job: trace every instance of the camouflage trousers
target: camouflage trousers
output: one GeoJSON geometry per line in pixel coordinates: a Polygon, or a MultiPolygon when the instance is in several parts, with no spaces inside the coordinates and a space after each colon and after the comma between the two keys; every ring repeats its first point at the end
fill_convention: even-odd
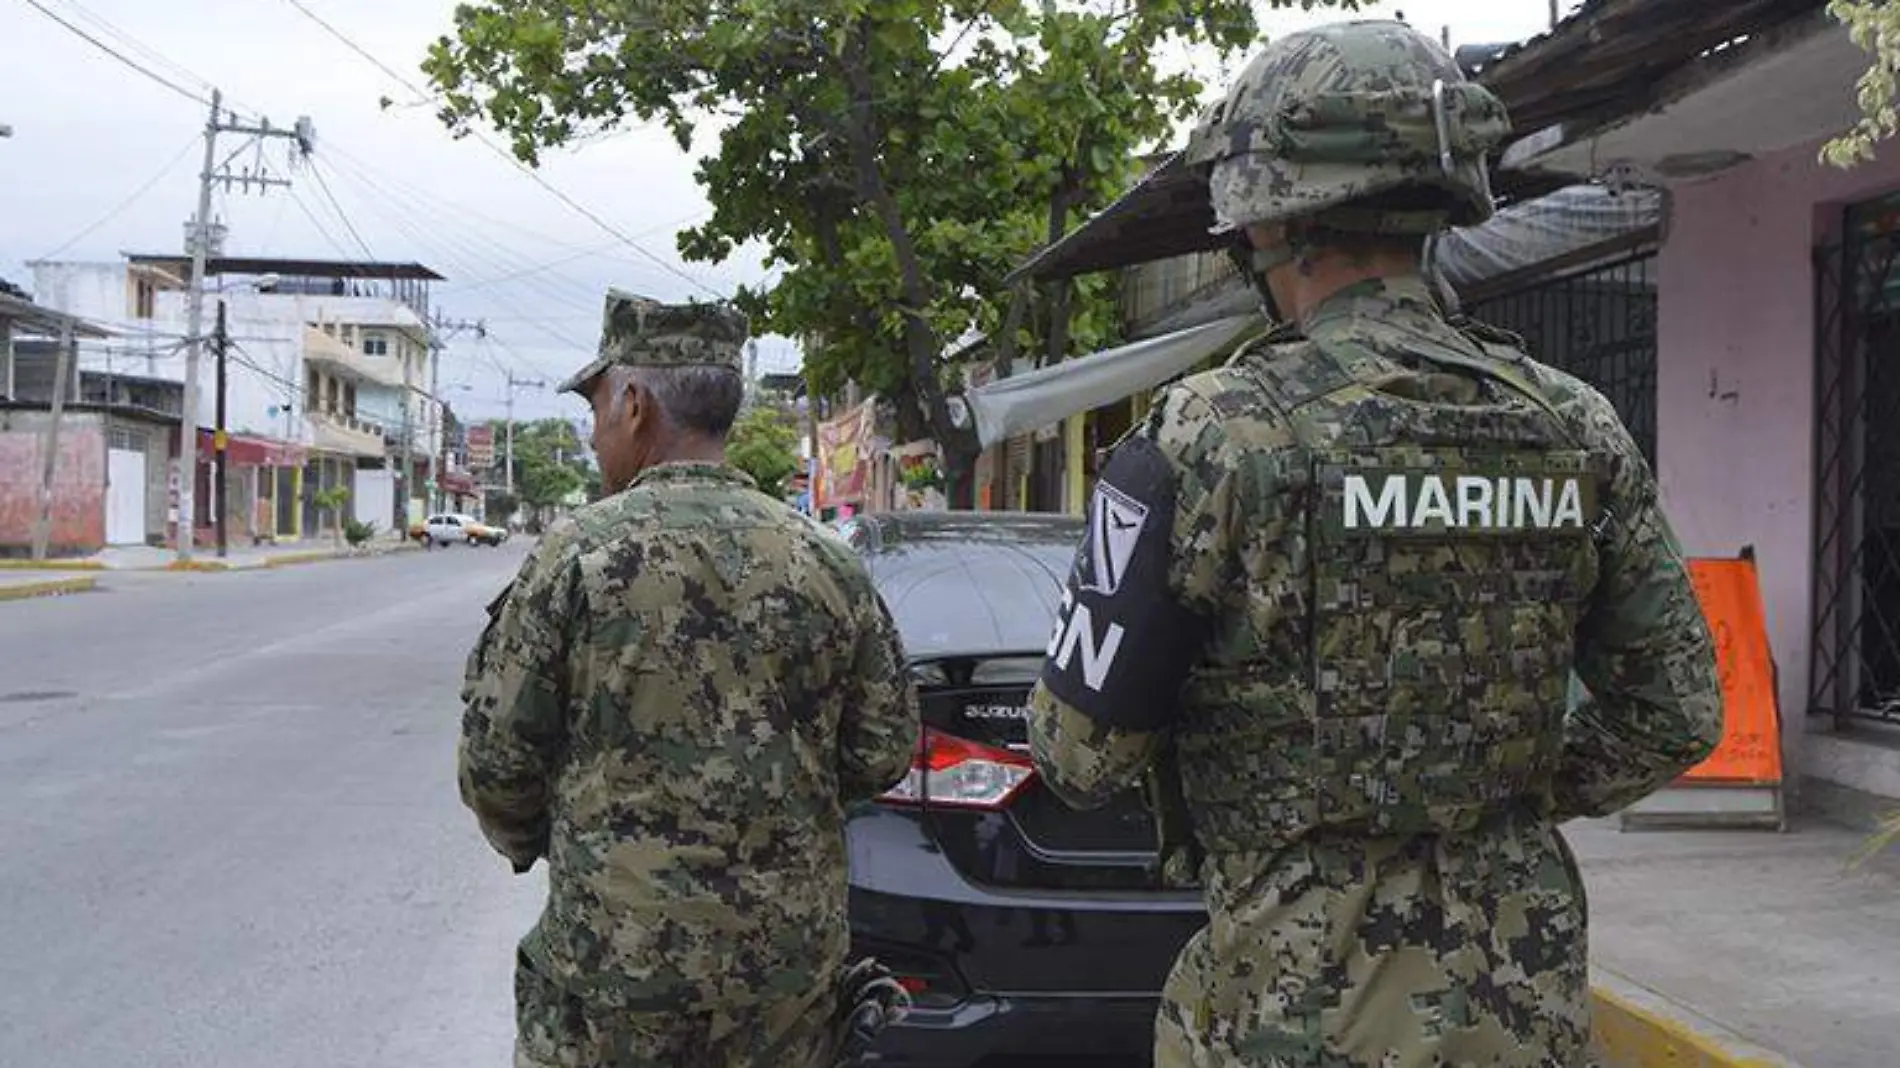
{"type": "Polygon", "coordinates": [[[832,1068],[835,993],[828,989],[814,999],[791,999],[728,1013],[706,1010],[657,1013],[618,1011],[587,1004],[545,977],[523,956],[518,956],[515,980],[517,1031],[514,1068],[832,1068]]]}
{"type": "Polygon", "coordinates": [[[1586,906],[1579,873],[1556,828],[1541,824],[1481,838],[1429,837],[1381,843],[1296,847],[1259,862],[1243,857],[1216,858],[1209,882],[1210,923],[1185,946],[1166,983],[1156,1029],[1154,1068],[1589,1068],[1586,906]]]}

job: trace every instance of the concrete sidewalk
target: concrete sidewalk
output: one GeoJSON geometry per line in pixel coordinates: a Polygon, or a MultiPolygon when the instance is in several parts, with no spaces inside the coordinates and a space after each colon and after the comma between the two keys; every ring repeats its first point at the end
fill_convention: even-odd
{"type": "Polygon", "coordinates": [[[1851,871],[1846,864],[1866,838],[1862,833],[1797,819],[1786,834],[1760,831],[1620,831],[1612,820],[1572,824],[1565,829],[1585,872],[1599,1036],[1609,1065],[1794,1065],[1800,1068],[1879,1068],[1900,1063],[1900,851],[1890,851],[1851,871]]]}
{"type": "Polygon", "coordinates": [[[100,571],[157,570],[229,571],[281,566],[341,558],[373,556],[419,549],[415,542],[397,541],[385,535],[357,548],[338,547],[333,539],[229,547],[226,557],[218,557],[215,546],[196,546],[189,564],[180,564],[172,548],[145,546],[110,547],[88,557],[62,558],[36,563],[28,560],[0,559],[0,574],[39,571],[44,572],[95,573],[100,571]]]}

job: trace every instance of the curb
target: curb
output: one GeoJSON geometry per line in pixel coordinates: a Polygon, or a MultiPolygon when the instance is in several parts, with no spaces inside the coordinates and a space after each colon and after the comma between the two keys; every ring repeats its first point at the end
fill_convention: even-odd
{"type": "Polygon", "coordinates": [[[262,565],[265,568],[275,568],[335,559],[349,558],[349,553],[336,550],[309,550],[270,556],[265,558],[262,565]]]}
{"type": "Polygon", "coordinates": [[[1753,1043],[1649,989],[1596,965],[1591,970],[1593,1048],[1601,1068],[1802,1068],[1799,1064],[1753,1043]]]}
{"type": "Polygon", "coordinates": [[[164,571],[214,573],[271,569],[336,560],[369,559],[409,551],[409,546],[396,546],[380,551],[358,552],[347,549],[319,549],[278,554],[264,557],[256,562],[236,563],[209,558],[180,562],[175,560],[155,568],[132,570],[159,570],[164,571]]]}
{"type": "Polygon", "coordinates": [[[13,585],[0,586],[0,602],[11,601],[93,591],[97,585],[98,578],[87,576],[13,585]]]}
{"type": "Polygon", "coordinates": [[[0,570],[27,571],[104,571],[108,569],[102,564],[90,559],[36,561],[28,559],[0,559],[0,570]]]}
{"type": "Polygon", "coordinates": [[[161,570],[173,572],[223,572],[235,569],[228,563],[214,560],[204,560],[194,559],[189,561],[182,561],[174,560],[155,570],[161,570]]]}

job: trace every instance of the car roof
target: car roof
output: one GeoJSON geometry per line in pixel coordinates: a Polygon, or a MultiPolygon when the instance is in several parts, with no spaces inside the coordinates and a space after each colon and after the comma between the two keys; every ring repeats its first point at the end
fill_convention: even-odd
{"type": "Polygon", "coordinates": [[[958,512],[901,512],[856,516],[841,531],[862,556],[874,582],[898,624],[908,655],[913,659],[1041,653],[1045,648],[1066,578],[1085,526],[1080,517],[1040,513],[958,512]]]}

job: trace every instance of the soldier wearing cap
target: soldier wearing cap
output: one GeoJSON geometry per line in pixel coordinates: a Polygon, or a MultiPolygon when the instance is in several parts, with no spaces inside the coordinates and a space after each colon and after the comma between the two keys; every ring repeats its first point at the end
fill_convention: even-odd
{"type": "Polygon", "coordinates": [[[1211,923],[1185,946],[1164,989],[1154,1053],[1156,1068],[1547,1068],[1585,1064],[1588,1038],[1586,915],[1580,875],[1557,825],[1617,811],[1702,761],[1720,738],[1721,708],[1711,641],[1649,467],[1605,398],[1581,381],[1527,358],[1511,335],[1445,319],[1419,267],[1424,237],[1492,214],[1485,157],[1509,129],[1503,106],[1430,40],[1398,22],[1355,22],[1287,35],[1262,50],[1194,136],[1183,161],[1203,176],[1209,206],[1281,327],[1245,347],[1225,366],[1170,386],[1106,464],[1031,710],[1031,749],[1049,785],[1074,806],[1093,807],[1144,776],[1162,833],[1163,870],[1173,883],[1202,886],[1211,923]],[[1573,670],[1591,696],[1566,710],[1573,670]]]}
{"type": "Polygon", "coordinates": [[[665,305],[610,290],[598,357],[562,386],[587,398],[594,412],[594,444],[608,496],[549,531],[497,601],[467,666],[459,787],[489,843],[520,872],[545,859],[549,899],[516,955],[517,1068],[626,1068],[829,1065],[847,947],[844,807],[889,788],[905,773],[921,727],[894,623],[851,551],[819,525],[762,492],[724,460],[724,441],[741,405],[745,320],[725,305],[665,305]]]}

